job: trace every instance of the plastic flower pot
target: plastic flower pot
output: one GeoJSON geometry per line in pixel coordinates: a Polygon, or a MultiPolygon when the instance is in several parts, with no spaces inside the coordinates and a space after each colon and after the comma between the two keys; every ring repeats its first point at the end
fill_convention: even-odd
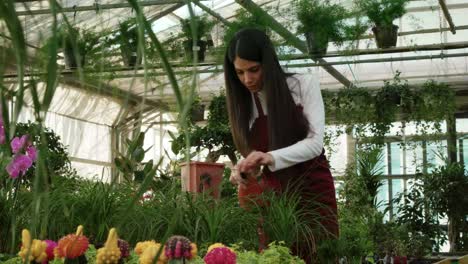
{"type": "Polygon", "coordinates": [[[321,58],[326,54],[328,46],[328,36],[327,36],[323,34],[318,34],[315,32],[306,32],[305,35],[309,54],[314,58],[321,58]]]}
{"type": "Polygon", "coordinates": [[[372,28],[376,42],[376,44],[378,48],[386,48],[395,47],[397,42],[397,37],[398,29],[399,27],[395,25],[390,25],[392,26],[376,26],[372,28]]]}
{"type": "Polygon", "coordinates": [[[210,195],[217,199],[221,198],[220,197],[220,185],[222,181],[224,169],[224,164],[220,163],[200,162],[196,161],[192,161],[188,163],[181,163],[181,172],[182,190],[194,193],[201,193],[206,192],[210,195]]]}

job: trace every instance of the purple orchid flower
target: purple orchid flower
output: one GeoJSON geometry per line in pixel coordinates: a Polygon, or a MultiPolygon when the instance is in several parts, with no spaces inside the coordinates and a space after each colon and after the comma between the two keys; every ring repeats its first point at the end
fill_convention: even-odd
{"type": "Polygon", "coordinates": [[[4,144],[6,140],[6,138],[4,128],[3,123],[0,123],[0,144],[4,144]]]}
{"type": "Polygon", "coordinates": [[[12,150],[14,154],[16,154],[22,149],[25,147],[27,147],[28,141],[28,136],[26,135],[24,135],[20,137],[22,138],[16,137],[12,140],[10,145],[11,145],[12,150]]]}
{"type": "Polygon", "coordinates": [[[33,160],[29,157],[25,155],[18,155],[13,158],[13,160],[7,165],[6,169],[8,173],[12,178],[16,178],[21,175],[24,175],[27,170],[32,166],[33,160]]]}
{"type": "Polygon", "coordinates": [[[33,146],[32,145],[27,147],[26,152],[27,155],[33,162],[36,161],[37,157],[37,149],[33,146]]]}

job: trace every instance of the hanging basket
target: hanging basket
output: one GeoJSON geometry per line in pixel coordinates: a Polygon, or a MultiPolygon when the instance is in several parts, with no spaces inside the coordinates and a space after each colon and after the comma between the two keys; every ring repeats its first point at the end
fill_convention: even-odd
{"type": "MultiPolygon", "coordinates": [[[[202,40],[198,40],[197,45],[195,48],[198,49],[198,62],[204,62],[205,58],[205,55],[207,46],[207,42],[202,40]]],[[[193,50],[194,52],[193,41],[191,40],[187,40],[185,41],[184,42],[184,50],[185,48],[186,57],[188,61],[193,61],[193,50]]]]}
{"type": "Polygon", "coordinates": [[[137,52],[125,52],[122,48],[121,50],[122,54],[122,58],[125,66],[132,67],[136,66],[137,65],[141,65],[142,61],[142,57],[140,56],[138,59],[137,52]]]}
{"type": "Polygon", "coordinates": [[[326,54],[328,46],[328,36],[323,34],[318,34],[315,32],[310,31],[312,32],[306,32],[305,35],[308,48],[308,51],[312,58],[321,58],[326,54]]]}
{"type": "Polygon", "coordinates": [[[398,29],[399,27],[395,25],[390,25],[392,26],[374,26],[372,29],[375,39],[377,47],[382,49],[385,48],[395,47],[397,42],[397,37],[398,29]]]}
{"type": "Polygon", "coordinates": [[[84,67],[85,63],[85,55],[77,51],[77,52],[69,45],[65,45],[64,51],[64,55],[65,65],[67,69],[76,69],[78,66],[78,61],[80,61],[81,67],[84,67]]]}
{"type": "Polygon", "coordinates": [[[204,119],[205,105],[193,105],[191,111],[191,119],[194,123],[195,122],[203,121],[204,119]]]}

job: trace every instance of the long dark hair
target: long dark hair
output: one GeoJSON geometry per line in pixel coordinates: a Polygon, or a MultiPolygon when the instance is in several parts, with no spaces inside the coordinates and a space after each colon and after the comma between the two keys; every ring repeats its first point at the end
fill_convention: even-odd
{"type": "Polygon", "coordinates": [[[263,90],[266,95],[267,102],[269,141],[269,150],[273,150],[285,147],[293,144],[307,136],[309,125],[304,115],[297,109],[286,80],[291,74],[284,72],[279,62],[273,46],[269,38],[263,31],[256,29],[244,29],[237,32],[229,44],[225,55],[224,64],[224,71],[226,87],[227,106],[233,138],[237,148],[244,157],[252,151],[249,146],[248,142],[249,124],[252,114],[252,105],[251,92],[242,84],[237,75],[233,64],[236,57],[260,63],[263,71],[263,90]]]}

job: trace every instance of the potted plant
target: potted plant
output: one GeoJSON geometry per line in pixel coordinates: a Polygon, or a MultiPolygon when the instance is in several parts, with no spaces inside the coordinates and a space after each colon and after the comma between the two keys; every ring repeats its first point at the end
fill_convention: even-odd
{"type": "Polygon", "coordinates": [[[138,46],[139,45],[138,40],[138,29],[135,18],[130,19],[123,22],[119,23],[119,33],[117,37],[117,40],[119,44],[122,55],[123,60],[125,65],[131,67],[141,64],[142,58],[137,56],[138,46]]]}
{"type": "Polygon", "coordinates": [[[373,31],[376,42],[378,48],[387,48],[396,46],[397,40],[398,26],[392,24],[394,20],[403,16],[406,12],[406,6],[410,0],[356,0],[357,5],[362,12],[366,14],[366,15],[373,24],[372,31],[373,31]]]}
{"type": "Polygon", "coordinates": [[[328,42],[332,41],[339,45],[343,43],[345,36],[345,26],[344,19],[348,16],[345,8],[337,4],[332,4],[328,1],[310,0],[299,0],[296,4],[296,15],[301,24],[298,28],[298,32],[304,34],[308,45],[309,53],[316,58],[322,57],[326,52],[328,46],[328,42]]]}
{"type": "MultiPolygon", "coordinates": [[[[224,93],[214,97],[209,106],[209,110],[207,122],[205,126],[193,125],[189,127],[188,135],[190,139],[191,146],[195,148],[195,153],[204,149],[209,151],[204,162],[192,161],[189,163],[182,163],[182,179],[183,185],[187,190],[195,192],[200,192],[208,187],[215,188],[215,197],[219,197],[219,190],[217,186],[222,182],[224,164],[220,163],[216,163],[220,156],[227,155],[233,164],[237,164],[237,156],[229,125],[226,106],[226,99],[224,93]]],[[[177,136],[172,135],[172,151],[176,154],[181,154],[186,152],[186,134],[182,133],[177,136]]],[[[190,154],[191,157],[195,155],[190,154]]]]}
{"type": "Polygon", "coordinates": [[[197,49],[198,61],[203,62],[205,58],[205,54],[207,46],[206,36],[208,35],[211,29],[212,25],[205,16],[194,16],[189,19],[185,19],[181,20],[182,31],[185,38],[184,44],[184,48],[186,52],[188,59],[189,60],[193,59],[193,51],[195,47],[197,49]],[[196,40],[192,39],[196,35],[196,40]]]}
{"type": "Polygon", "coordinates": [[[201,98],[198,96],[196,96],[193,101],[191,106],[190,113],[190,119],[192,122],[196,122],[203,121],[204,119],[205,106],[206,105],[202,104],[201,98]]]}
{"type": "Polygon", "coordinates": [[[86,61],[85,58],[87,53],[91,51],[98,43],[98,36],[91,31],[87,30],[81,30],[65,23],[60,25],[58,29],[57,36],[58,46],[62,48],[64,54],[65,64],[68,69],[74,69],[78,67],[83,67],[86,61]]]}

